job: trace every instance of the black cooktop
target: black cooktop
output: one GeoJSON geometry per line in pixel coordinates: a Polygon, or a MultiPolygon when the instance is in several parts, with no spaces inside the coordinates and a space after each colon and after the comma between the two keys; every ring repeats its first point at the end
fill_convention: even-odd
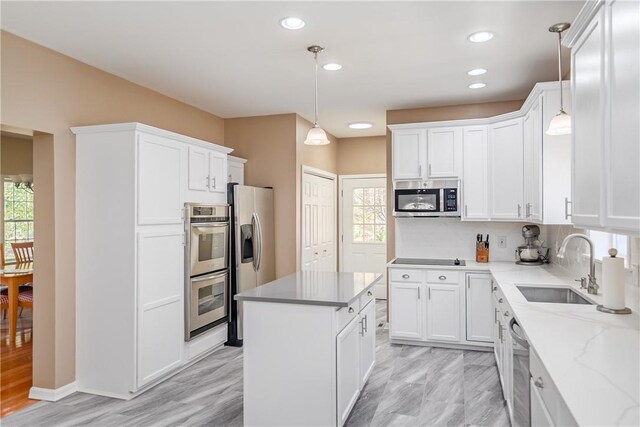
{"type": "Polygon", "coordinates": [[[451,259],[430,259],[408,258],[398,258],[393,261],[393,264],[423,265],[451,266],[466,266],[465,260],[451,259]]]}

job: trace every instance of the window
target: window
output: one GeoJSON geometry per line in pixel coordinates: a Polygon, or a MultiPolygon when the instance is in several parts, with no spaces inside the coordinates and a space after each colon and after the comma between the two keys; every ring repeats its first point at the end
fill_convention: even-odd
{"type": "Polygon", "coordinates": [[[610,248],[616,248],[618,252],[618,256],[625,258],[625,263],[628,264],[628,259],[627,255],[628,251],[628,237],[624,235],[613,234],[605,232],[590,230],[588,233],[590,238],[594,241],[594,255],[597,260],[602,260],[602,258],[609,256],[608,252],[610,248]]]}
{"type": "Polygon", "coordinates": [[[384,243],[386,240],[386,187],[372,187],[370,188],[355,188],[353,194],[353,237],[352,241],[355,243],[384,243]]]}
{"type": "Polygon", "coordinates": [[[4,250],[5,262],[8,264],[15,263],[15,259],[11,247],[11,243],[29,241],[33,241],[34,216],[33,209],[33,192],[23,188],[16,188],[14,184],[9,180],[3,180],[4,190],[4,250]]]}

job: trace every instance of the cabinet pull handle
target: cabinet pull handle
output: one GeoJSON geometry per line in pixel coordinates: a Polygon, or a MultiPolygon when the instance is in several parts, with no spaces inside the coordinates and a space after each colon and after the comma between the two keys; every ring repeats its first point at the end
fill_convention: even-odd
{"type": "Polygon", "coordinates": [[[521,205],[519,204],[517,205],[518,213],[518,218],[521,218],[521,205]]]}
{"type": "Polygon", "coordinates": [[[420,299],[420,287],[417,288],[418,294],[418,299],[420,299]]]}
{"type": "Polygon", "coordinates": [[[464,210],[464,216],[467,217],[468,217],[468,208],[466,204],[465,203],[464,210]]]}
{"type": "Polygon", "coordinates": [[[440,279],[438,280],[446,280],[447,278],[446,276],[442,275],[441,274],[438,278],[440,279]]]}
{"type": "Polygon", "coordinates": [[[497,316],[498,311],[495,307],[494,310],[494,323],[498,323],[496,322],[498,321],[497,316]]]}
{"type": "Polygon", "coordinates": [[[493,292],[496,292],[497,291],[497,287],[495,285],[493,288],[493,292]]]}
{"type": "Polygon", "coordinates": [[[418,172],[419,177],[422,177],[422,165],[419,165],[419,174],[418,172]]]}
{"type": "Polygon", "coordinates": [[[216,181],[216,177],[214,177],[213,180],[213,187],[214,189],[217,188],[216,181]]]}
{"type": "Polygon", "coordinates": [[[354,311],[355,310],[351,307],[349,307],[348,312],[349,313],[353,313],[354,311]]]}
{"type": "Polygon", "coordinates": [[[534,381],[534,385],[539,388],[541,389],[544,388],[544,384],[542,379],[543,378],[539,377],[534,381]]]}
{"type": "Polygon", "coordinates": [[[364,332],[367,332],[368,330],[368,319],[367,315],[365,315],[363,321],[364,319],[364,332]]]}
{"type": "Polygon", "coordinates": [[[569,213],[568,209],[568,205],[573,203],[566,197],[565,198],[565,220],[567,220],[573,215],[569,213]]]}
{"type": "Polygon", "coordinates": [[[431,297],[431,288],[428,288],[428,298],[430,301],[431,297]]]}
{"type": "Polygon", "coordinates": [[[526,216],[528,219],[531,215],[531,205],[532,204],[528,203],[526,205],[526,216]]]}
{"type": "Polygon", "coordinates": [[[430,163],[428,166],[428,175],[431,176],[432,174],[432,168],[430,163]]]}
{"type": "Polygon", "coordinates": [[[206,179],[206,186],[209,187],[210,187],[210,176],[207,176],[206,179]]]}
{"type": "Polygon", "coordinates": [[[407,279],[410,277],[408,274],[404,274],[403,273],[402,278],[407,279]]]}
{"type": "Polygon", "coordinates": [[[499,324],[499,328],[498,330],[499,334],[499,338],[500,342],[503,342],[503,337],[502,326],[503,325],[499,324]]]}
{"type": "Polygon", "coordinates": [[[500,303],[504,302],[503,301],[503,298],[499,298],[498,301],[500,303]]]}

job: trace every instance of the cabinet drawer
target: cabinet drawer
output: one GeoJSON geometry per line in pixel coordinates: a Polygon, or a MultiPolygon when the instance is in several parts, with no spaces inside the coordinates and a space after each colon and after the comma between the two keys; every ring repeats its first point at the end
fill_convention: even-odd
{"type": "Polygon", "coordinates": [[[555,425],[570,426],[575,426],[577,425],[554,383],[539,359],[536,353],[532,350],[530,353],[530,363],[531,383],[535,387],[555,425]]]}
{"type": "Polygon", "coordinates": [[[459,284],[460,277],[459,272],[455,271],[447,270],[428,270],[427,273],[427,283],[436,283],[443,284],[447,283],[452,284],[459,284]]]}
{"type": "Polygon", "coordinates": [[[360,296],[359,301],[360,301],[359,306],[359,311],[362,311],[370,301],[374,300],[375,298],[374,292],[373,288],[370,288],[370,289],[360,296]]]}
{"type": "Polygon", "coordinates": [[[412,269],[390,269],[390,280],[396,282],[407,282],[418,283],[424,281],[424,272],[420,270],[412,269]]]}
{"type": "Polygon", "coordinates": [[[359,308],[360,300],[356,300],[347,307],[342,308],[336,312],[337,320],[337,333],[344,329],[347,324],[358,315],[360,307],[359,308]]]}

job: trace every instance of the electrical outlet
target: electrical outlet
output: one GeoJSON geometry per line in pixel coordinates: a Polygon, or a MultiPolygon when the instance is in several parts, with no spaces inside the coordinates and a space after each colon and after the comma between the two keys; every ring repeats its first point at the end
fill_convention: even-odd
{"type": "Polygon", "coordinates": [[[498,236],[498,248],[506,248],[507,246],[507,237],[505,236],[498,236]]]}

